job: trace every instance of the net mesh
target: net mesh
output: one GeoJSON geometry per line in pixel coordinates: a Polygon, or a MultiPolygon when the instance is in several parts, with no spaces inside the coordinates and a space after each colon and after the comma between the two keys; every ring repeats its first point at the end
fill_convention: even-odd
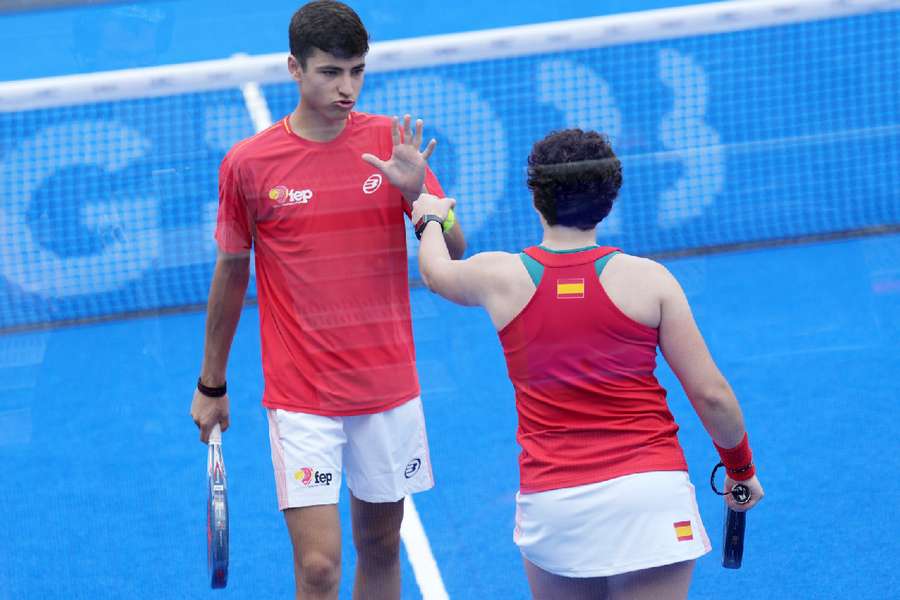
{"type": "MultiPolygon", "coordinates": [[[[550,131],[574,126],[607,132],[623,164],[624,186],[612,213],[600,228],[602,241],[639,255],[808,236],[900,224],[900,153],[900,97],[895,90],[900,58],[896,42],[900,12],[894,11],[690,37],[368,74],[358,110],[375,113],[420,115],[426,119],[426,135],[440,142],[431,163],[447,193],[458,199],[457,213],[467,233],[470,252],[519,249],[540,241],[540,230],[525,183],[525,161],[532,144],[550,131]]],[[[0,113],[0,322],[0,329],[202,304],[206,298],[215,256],[214,229],[219,161],[233,144],[255,132],[239,88],[0,113]]],[[[276,119],[292,110],[298,98],[293,82],[261,86],[269,110],[276,119]]],[[[415,278],[415,243],[410,243],[411,269],[415,278]]]]}

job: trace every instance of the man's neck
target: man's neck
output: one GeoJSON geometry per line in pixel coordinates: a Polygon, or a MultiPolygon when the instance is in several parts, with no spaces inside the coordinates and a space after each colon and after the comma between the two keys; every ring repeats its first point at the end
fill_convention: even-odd
{"type": "Polygon", "coordinates": [[[291,129],[295,134],[304,139],[317,142],[327,142],[336,138],[344,129],[349,119],[335,121],[324,118],[321,114],[306,107],[300,102],[288,118],[291,129]]]}
{"type": "Polygon", "coordinates": [[[544,236],[541,245],[547,249],[556,250],[571,250],[583,248],[596,245],[596,229],[584,231],[576,228],[559,226],[546,226],[544,229],[544,236]]]}

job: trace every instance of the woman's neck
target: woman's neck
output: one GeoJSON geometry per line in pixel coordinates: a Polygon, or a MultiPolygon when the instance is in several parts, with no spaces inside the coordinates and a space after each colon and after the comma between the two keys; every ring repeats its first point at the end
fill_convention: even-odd
{"type": "Polygon", "coordinates": [[[551,250],[573,250],[596,245],[596,229],[586,230],[581,230],[577,228],[558,226],[546,226],[544,229],[544,235],[541,244],[544,247],[551,250]]]}

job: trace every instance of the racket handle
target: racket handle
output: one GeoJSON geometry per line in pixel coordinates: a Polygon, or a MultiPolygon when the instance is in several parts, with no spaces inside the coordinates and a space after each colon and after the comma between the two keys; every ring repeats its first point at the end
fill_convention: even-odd
{"type": "Polygon", "coordinates": [[[210,433],[209,440],[209,444],[221,444],[221,436],[222,434],[220,424],[216,423],[210,433]]]}
{"type": "Polygon", "coordinates": [[[726,514],[724,534],[723,553],[722,561],[723,567],[731,569],[739,569],[742,563],[742,559],[744,542],[744,536],[746,521],[746,512],[738,512],[726,507],[726,514]]]}

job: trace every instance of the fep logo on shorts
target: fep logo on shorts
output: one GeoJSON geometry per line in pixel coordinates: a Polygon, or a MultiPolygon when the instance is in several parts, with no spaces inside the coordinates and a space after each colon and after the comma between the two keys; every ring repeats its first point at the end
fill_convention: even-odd
{"type": "Polygon", "coordinates": [[[299,481],[304,487],[330,486],[333,479],[333,474],[327,472],[323,472],[309,467],[304,467],[297,470],[294,475],[295,480],[299,481]]]}
{"type": "Polygon", "coordinates": [[[309,189],[297,190],[291,189],[286,186],[280,185],[271,189],[268,194],[269,198],[277,207],[308,203],[313,196],[313,191],[309,189]]]}

